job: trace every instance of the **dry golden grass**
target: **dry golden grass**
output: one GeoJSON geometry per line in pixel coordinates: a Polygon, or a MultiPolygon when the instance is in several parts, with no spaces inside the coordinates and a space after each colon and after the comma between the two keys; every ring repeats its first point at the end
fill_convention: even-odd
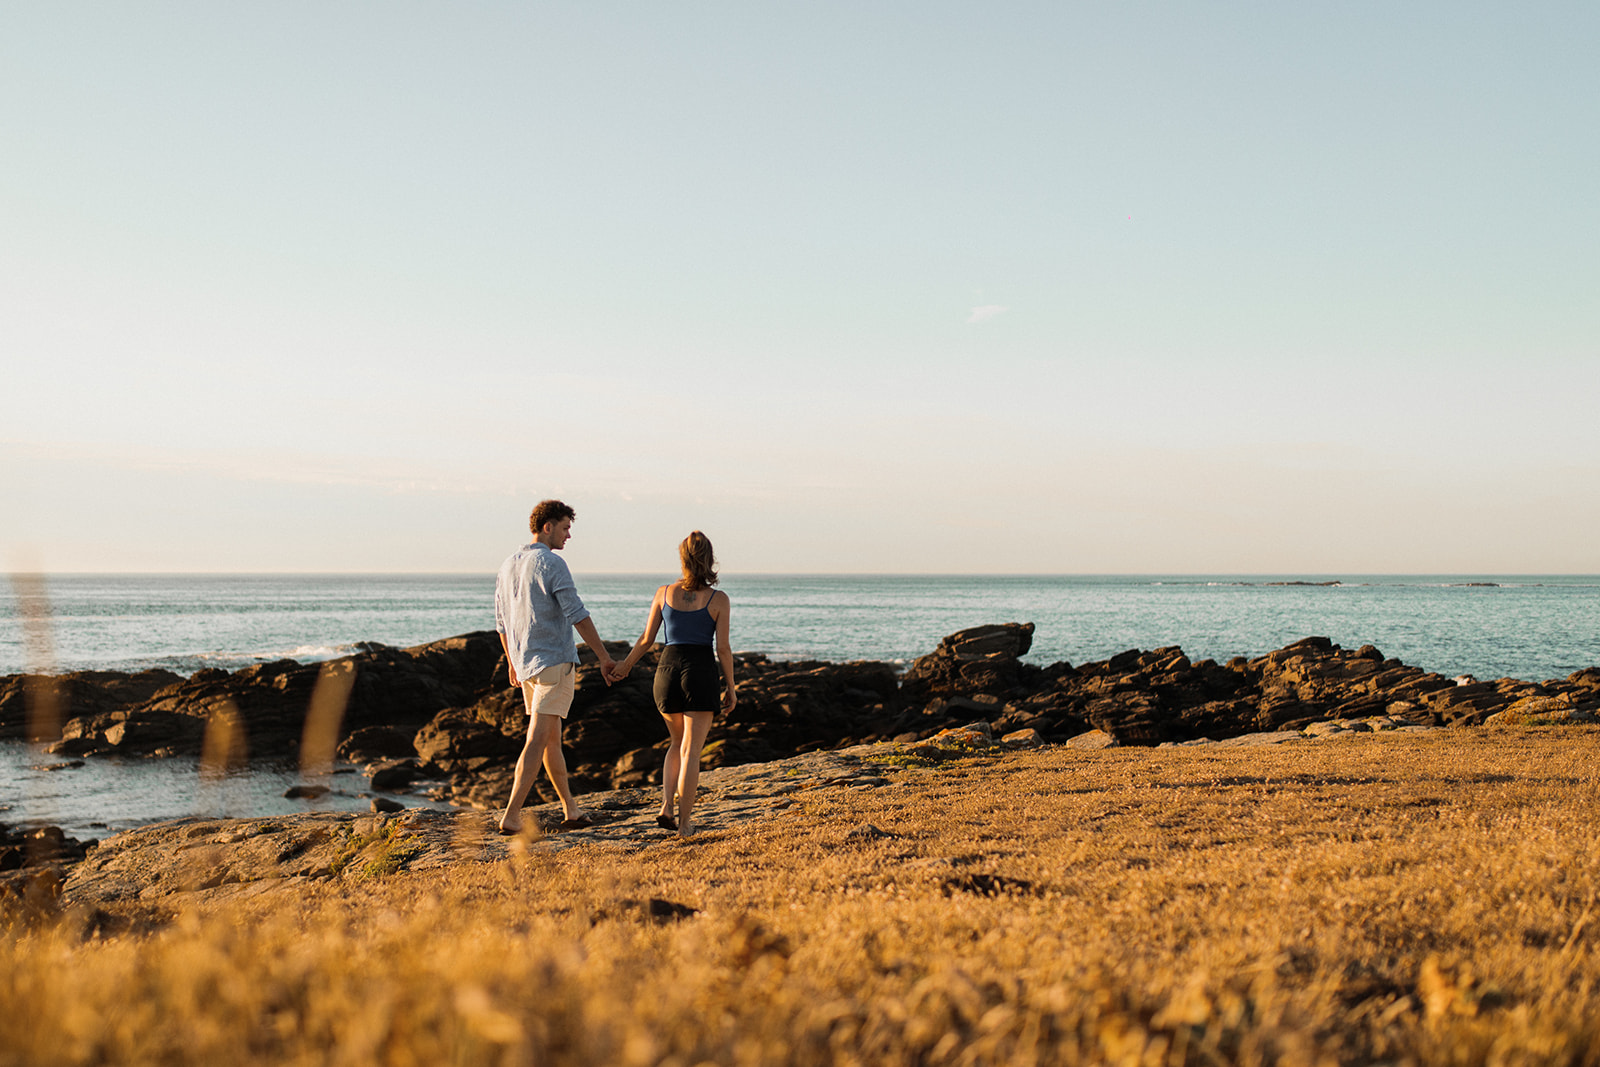
{"type": "Polygon", "coordinates": [[[1573,727],[1369,737],[1255,749],[1053,750],[920,768],[884,764],[892,784],[874,789],[815,788],[783,814],[630,853],[591,844],[552,855],[534,848],[505,863],[321,884],[179,916],[153,933],[84,940],[70,925],[13,929],[0,943],[0,1063],[326,1064],[1073,1063],[1145,1064],[1298,1063],[1600,1063],[1597,981],[1597,730],[1573,727]],[[651,920],[650,897],[692,906],[694,918],[651,920]],[[857,831],[866,822],[896,836],[857,831]]]}

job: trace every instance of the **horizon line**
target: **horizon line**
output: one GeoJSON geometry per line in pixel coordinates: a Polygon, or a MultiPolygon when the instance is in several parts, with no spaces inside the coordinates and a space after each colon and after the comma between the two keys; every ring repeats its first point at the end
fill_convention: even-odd
{"type": "MultiPolygon", "coordinates": [[[[1276,577],[1291,576],[1337,582],[1343,578],[1448,577],[1525,577],[1600,578],[1600,571],[1453,570],[1449,571],[1317,571],[1313,570],[1203,571],[1154,570],[1150,571],[820,571],[721,571],[721,577],[867,578],[1080,578],[1103,577],[1156,578],[1167,577],[1276,577]]],[[[495,570],[284,570],[112,570],[6,571],[13,577],[449,577],[494,576],[495,570]]],[[[596,577],[651,577],[675,573],[664,569],[643,570],[587,570],[576,572],[596,577]]]]}

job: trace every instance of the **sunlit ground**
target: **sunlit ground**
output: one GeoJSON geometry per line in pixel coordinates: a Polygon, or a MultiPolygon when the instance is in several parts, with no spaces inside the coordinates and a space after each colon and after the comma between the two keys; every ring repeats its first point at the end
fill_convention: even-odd
{"type": "Polygon", "coordinates": [[[535,842],[505,863],[307,883],[234,904],[122,906],[136,925],[114,936],[87,934],[82,912],[30,920],[14,908],[0,951],[0,1063],[666,1064],[731,1063],[1600,1063],[1596,905],[1599,729],[1567,728],[1377,736],[1251,749],[1049,750],[930,766],[887,760],[888,787],[802,791],[795,807],[762,820],[629,852],[589,844],[551,855],[535,842]]]}

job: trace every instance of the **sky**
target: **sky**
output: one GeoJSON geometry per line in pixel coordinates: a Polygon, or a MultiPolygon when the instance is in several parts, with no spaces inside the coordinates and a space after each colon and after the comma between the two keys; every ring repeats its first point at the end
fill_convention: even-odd
{"type": "Polygon", "coordinates": [[[490,571],[522,541],[533,503],[559,496],[579,513],[566,554],[575,570],[671,572],[684,533],[704,529],[729,573],[1600,573],[1600,63],[1600,8],[1592,3],[748,3],[194,3],[13,3],[0,7],[0,565],[52,571],[490,571]]]}

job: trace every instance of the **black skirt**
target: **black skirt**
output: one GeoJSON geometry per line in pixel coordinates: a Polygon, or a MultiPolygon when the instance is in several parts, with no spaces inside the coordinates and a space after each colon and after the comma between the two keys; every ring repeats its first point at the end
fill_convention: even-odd
{"type": "Polygon", "coordinates": [[[712,645],[667,645],[659,657],[654,680],[653,693],[658,710],[663,715],[691,712],[716,712],[720,705],[720,673],[712,645]]]}

